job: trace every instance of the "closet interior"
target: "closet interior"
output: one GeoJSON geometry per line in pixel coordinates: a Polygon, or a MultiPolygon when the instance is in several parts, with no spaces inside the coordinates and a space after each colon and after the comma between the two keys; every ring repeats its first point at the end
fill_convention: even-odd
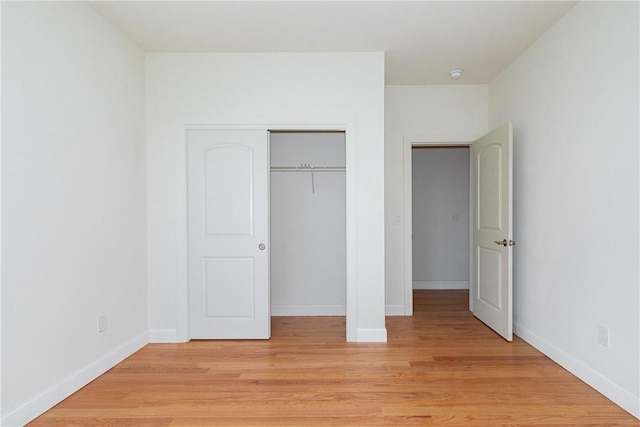
{"type": "Polygon", "coordinates": [[[345,132],[283,132],[271,131],[270,136],[270,258],[271,314],[275,316],[310,316],[345,315],[346,273],[346,213],[345,132]]]}

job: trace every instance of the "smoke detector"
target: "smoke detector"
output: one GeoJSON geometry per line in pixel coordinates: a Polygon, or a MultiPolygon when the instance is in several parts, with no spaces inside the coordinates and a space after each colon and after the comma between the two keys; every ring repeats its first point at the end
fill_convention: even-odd
{"type": "Polygon", "coordinates": [[[463,71],[464,70],[458,69],[454,70],[451,70],[449,74],[451,79],[454,80],[458,80],[462,77],[463,71]]]}

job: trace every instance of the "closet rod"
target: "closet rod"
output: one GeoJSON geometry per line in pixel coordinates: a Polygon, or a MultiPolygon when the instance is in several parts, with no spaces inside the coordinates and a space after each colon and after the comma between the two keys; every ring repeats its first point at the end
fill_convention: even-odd
{"type": "Polygon", "coordinates": [[[272,166],[270,171],[277,172],[343,172],[347,169],[343,166],[272,166]]]}

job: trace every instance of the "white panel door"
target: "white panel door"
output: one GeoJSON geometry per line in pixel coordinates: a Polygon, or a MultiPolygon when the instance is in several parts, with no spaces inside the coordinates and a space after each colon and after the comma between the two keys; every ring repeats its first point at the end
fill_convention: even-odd
{"type": "Polygon", "coordinates": [[[472,295],[474,315],[510,342],[512,338],[512,254],[514,242],[512,235],[512,125],[508,122],[472,144],[473,168],[473,281],[472,295]]]}
{"type": "Polygon", "coordinates": [[[187,130],[188,164],[189,314],[189,331],[191,339],[266,339],[270,337],[268,200],[268,132],[264,130],[187,130]]]}

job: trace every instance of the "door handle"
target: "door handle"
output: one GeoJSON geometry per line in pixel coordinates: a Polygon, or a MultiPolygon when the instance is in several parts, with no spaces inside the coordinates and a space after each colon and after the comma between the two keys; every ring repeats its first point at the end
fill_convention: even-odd
{"type": "Polygon", "coordinates": [[[264,250],[266,247],[264,243],[260,243],[258,246],[259,250],[264,250]]]}
{"type": "Polygon", "coordinates": [[[497,245],[501,245],[506,247],[509,246],[515,246],[517,241],[504,239],[501,241],[494,241],[497,245]]]}

